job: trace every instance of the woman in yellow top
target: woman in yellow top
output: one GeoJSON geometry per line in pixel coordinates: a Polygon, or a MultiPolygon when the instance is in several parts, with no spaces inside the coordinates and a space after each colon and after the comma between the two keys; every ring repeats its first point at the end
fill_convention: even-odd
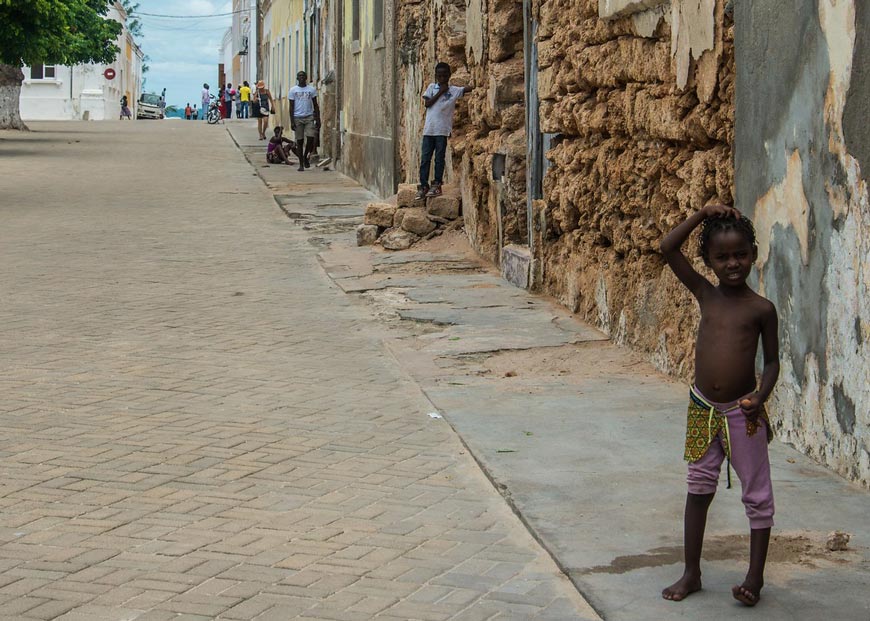
{"type": "Polygon", "coordinates": [[[249,112],[251,96],[251,90],[248,82],[245,81],[239,91],[241,107],[240,106],[241,118],[249,119],[249,112]]]}
{"type": "Polygon", "coordinates": [[[253,116],[257,118],[260,140],[266,140],[265,132],[268,128],[270,114],[274,113],[274,102],[271,93],[266,87],[264,81],[260,80],[256,84],[256,89],[253,99],[253,116]]]}

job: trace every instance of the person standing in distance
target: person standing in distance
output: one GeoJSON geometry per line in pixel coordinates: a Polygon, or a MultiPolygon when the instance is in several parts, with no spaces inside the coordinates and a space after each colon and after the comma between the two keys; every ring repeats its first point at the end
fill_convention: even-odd
{"type": "Polygon", "coordinates": [[[207,113],[210,101],[211,96],[208,83],[204,83],[203,88],[201,94],[201,108],[203,111],[203,119],[206,120],[207,118],[207,113]]]}
{"type": "Polygon", "coordinates": [[[288,97],[289,101],[291,128],[295,133],[297,153],[299,160],[299,172],[311,167],[309,157],[313,151],[318,133],[321,125],[319,106],[317,100],[317,92],[315,88],[307,84],[307,73],[301,70],[297,75],[297,84],[290,89],[288,97]]]}
{"type": "Polygon", "coordinates": [[[229,119],[232,117],[233,92],[232,85],[228,83],[225,87],[223,92],[224,92],[223,102],[224,104],[224,118],[229,119]]]}
{"type": "Polygon", "coordinates": [[[469,86],[458,86],[449,84],[451,69],[447,63],[439,62],[435,67],[435,76],[436,82],[429,85],[422,96],[426,111],[421,152],[420,181],[415,199],[420,201],[441,195],[445,164],[445,157],[448,138],[452,132],[454,114],[457,100],[474,89],[469,86]],[[433,183],[430,189],[428,182],[430,166],[433,154],[435,159],[433,183]]]}
{"type": "Polygon", "coordinates": [[[241,117],[245,119],[249,118],[249,112],[251,96],[251,89],[248,82],[244,81],[242,86],[239,90],[241,109],[241,117]]]}

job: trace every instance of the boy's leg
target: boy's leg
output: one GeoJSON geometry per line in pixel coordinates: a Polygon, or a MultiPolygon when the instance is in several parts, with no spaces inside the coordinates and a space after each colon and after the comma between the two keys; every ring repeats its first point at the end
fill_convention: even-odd
{"type": "Polygon", "coordinates": [[[434,143],[435,165],[433,185],[442,186],[445,166],[447,140],[447,136],[433,136],[434,143]]]}
{"type": "Polygon", "coordinates": [[[737,475],[741,482],[742,498],[751,529],[750,550],[750,566],[744,582],[733,587],[732,594],[739,601],[749,606],[754,606],[760,599],[760,592],[764,583],[763,577],[774,513],[774,503],[768,451],[766,423],[760,419],[756,432],[751,436],[747,435],[745,417],[739,409],[728,416],[729,428],[732,440],[732,464],[737,475]]]}
{"type": "Polygon", "coordinates": [[[684,573],[679,580],[662,591],[662,597],[667,600],[680,601],[702,588],[700,564],[708,510],[716,493],[702,494],[687,493],[684,517],[684,573]]]}
{"type": "Polygon", "coordinates": [[[305,166],[310,168],[310,157],[314,150],[316,137],[315,122],[313,118],[306,122],[305,137],[306,137],[305,152],[305,166]]]}
{"type": "MultiPolygon", "coordinates": [[[[306,142],[304,138],[304,134],[300,139],[297,133],[296,150],[296,155],[297,153],[299,167],[298,168],[299,171],[304,171],[305,169],[304,163],[305,157],[305,150],[306,142]]],[[[297,126],[298,128],[298,121],[297,126]]]]}
{"type": "Polygon", "coordinates": [[[687,477],[688,491],[684,516],[684,557],[685,563],[684,574],[679,580],[662,591],[662,598],[673,601],[680,601],[702,588],[700,564],[708,510],[715,495],[721,466],[725,456],[724,449],[719,439],[715,438],[703,457],[697,461],[689,464],[687,477]]]}
{"type": "Polygon", "coordinates": [[[733,597],[744,604],[751,607],[757,604],[760,600],[760,593],[764,583],[763,577],[769,545],[771,529],[766,527],[759,529],[751,529],[750,548],[750,566],[746,577],[743,583],[732,588],[733,597]]]}
{"type": "Polygon", "coordinates": [[[428,181],[429,173],[434,147],[434,136],[424,136],[422,141],[421,162],[419,174],[420,184],[420,189],[426,191],[429,186],[428,181]]]}

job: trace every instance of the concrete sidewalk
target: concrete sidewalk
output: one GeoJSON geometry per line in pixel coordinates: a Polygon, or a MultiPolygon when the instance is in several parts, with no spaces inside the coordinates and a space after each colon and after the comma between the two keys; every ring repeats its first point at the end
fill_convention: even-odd
{"type": "MultiPolygon", "coordinates": [[[[639,357],[610,343],[603,334],[575,320],[565,309],[545,299],[514,288],[474,257],[462,239],[436,240],[399,254],[354,246],[350,222],[334,226],[339,215],[313,205],[308,219],[296,218],[297,224],[314,229],[317,246],[328,246],[319,256],[329,276],[347,293],[368,306],[384,325],[383,337],[397,359],[449,421],[524,522],[603,617],[610,620],[675,619],[770,619],[843,620],[870,619],[870,552],[868,548],[870,495],[777,441],[770,447],[778,512],[762,602],[756,611],[739,606],[730,596],[730,587],[743,579],[748,551],[748,527],[740,500],[739,482],[729,491],[723,484],[711,512],[705,556],[704,590],[681,603],[664,602],[658,593],[680,575],[685,464],[681,461],[687,388],[661,375],[639,357]],[[823,543],[832,530],[851,532],[852,541],[847,552],[828,552],[823,543]]],[[[276,181],[270,168],[265,173],[271,187],[276,181]]],[[[306,172],[306,183],[318,182],[306,172]]]]}

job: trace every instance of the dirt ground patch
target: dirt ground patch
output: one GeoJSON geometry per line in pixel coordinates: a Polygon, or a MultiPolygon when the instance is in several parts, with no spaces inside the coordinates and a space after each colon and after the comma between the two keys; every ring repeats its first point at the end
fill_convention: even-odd
{"type": "Polygon", "coordinates": [[[656,371],[639,355],[605,342],[592,342],[564,346],[504,351],[493,354],[483,354],[458,357],[459,364],[466,366],[468,373],[484,377],[537,379],[556,378],[565,381],[575,378],[586,380],[593,378],[627,375],[634,377],[639,373],[653,377],[656,371]]]}
{"type": "MultiPolygon", "coordinates": [[[[825,547],[826,534],[818,532],[800,532],[796,533],[783,533],[772,536],[767,560],[768,564],[798,565],[813,568],[829,563],[838,564],[847,563],[857,558],[852,552],[831,552],[825,547]]],[[[609,565],[596,566],[582,571],[582,573],[602,573],[621,574],[637,569],[682,563],[683,551],[681,545],[653,549],[643,554],[616,557],[609,565]]],[[[749,542],[749,535],[727,535],[710,538],[704,542],[703,560],[710,561],[739,560],[748,558],[749,542]]]]}

